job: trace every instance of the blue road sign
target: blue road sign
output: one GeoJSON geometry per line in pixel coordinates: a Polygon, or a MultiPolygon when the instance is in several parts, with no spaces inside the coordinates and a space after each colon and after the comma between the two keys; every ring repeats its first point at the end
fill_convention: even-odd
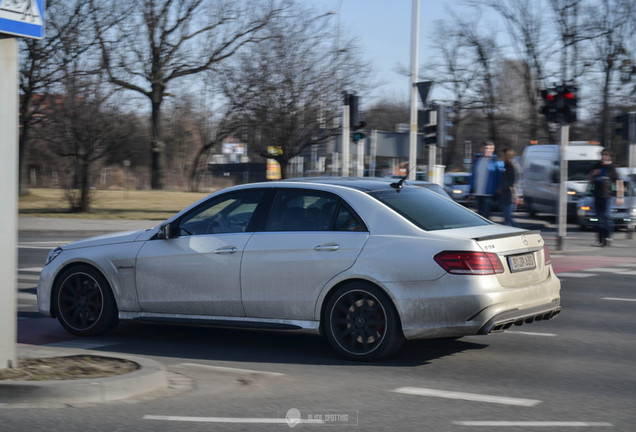
{"type": "Polygon", "coordinates": [[[0,0],[0,34],[8,34],[10,35],[40,39],[44,37],[44,22],[45,0],[0,0]]]}

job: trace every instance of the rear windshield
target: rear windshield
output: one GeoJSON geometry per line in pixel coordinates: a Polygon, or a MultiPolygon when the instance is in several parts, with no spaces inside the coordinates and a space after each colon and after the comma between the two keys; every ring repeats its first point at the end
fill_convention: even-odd
{"type": "Polygon", "coordinates": [[[394,190],[373,191],[369,194],[421,228],[428,231],[490,225],[489,221],[483,219],[473,212],[449,199],[423,188],[415,187],[404,187],[399,193],[394,190]]]}

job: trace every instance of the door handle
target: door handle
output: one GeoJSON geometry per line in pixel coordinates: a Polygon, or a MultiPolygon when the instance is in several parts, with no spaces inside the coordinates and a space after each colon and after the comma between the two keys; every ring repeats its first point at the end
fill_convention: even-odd
{"type": "Polygon", "coordinates": [[[237,252],[238,250],[238,248],[234,246],[228,246],[230,247],[226,247],[218,249],[214,251],[214,254],[232,254],[237,252]]]}
{"type": "Polygon", "coordinates": [[[337,244],[328,244],[326,245],[319,245],[315,247],[314,246],[314,250],[319,251],[336,251],[341,247],[337,244]]]}

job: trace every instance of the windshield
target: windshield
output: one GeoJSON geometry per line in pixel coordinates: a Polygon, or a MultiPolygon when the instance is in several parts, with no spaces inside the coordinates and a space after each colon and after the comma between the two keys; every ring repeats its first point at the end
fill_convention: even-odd
{"type": "Polygon", "coordinates": [[[581,181],[588,180],[589,173],[597,162],[598,161],[589,160],[585,161],[581,160],[572,160],[568,162],[568,181],[581,181]]]}
{"type": "Polygon", "coordinates": [[[394,190],[373,191],[370,195],[394,210],[421,228],[428,231],[490,225],[489,221],[485,220],[466,208],[429,190],[417,187],[404,187],[399,193],[394,190]]]}

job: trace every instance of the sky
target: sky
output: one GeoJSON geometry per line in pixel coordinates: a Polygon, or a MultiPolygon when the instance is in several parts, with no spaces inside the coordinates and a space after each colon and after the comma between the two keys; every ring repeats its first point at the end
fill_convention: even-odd
{"type": "MultiPolygon", "coordinates": [[[[339,20],[345,35],[356,37],[365,59],[370,62],[374,72],[374,80],[381,83],[369,94],[370,99],[381,98],[403,101],[410,100],[411,77],[397,73],[396,69],[411,71],[411,49],[413,0],[320,0],[312,4],[319,10],[340,12],[332,18],[339,20]]],[[[434,55],[430,46],[432,27],[435,20],[448,18],[447,6],[459,6],[459,0],[419,0],[419,8],[420,12],[418,62],[420,66],[426,62],[428,56],[434,55]]],[[[433,87],[431,97],[436,95],[433,87]]]]}

